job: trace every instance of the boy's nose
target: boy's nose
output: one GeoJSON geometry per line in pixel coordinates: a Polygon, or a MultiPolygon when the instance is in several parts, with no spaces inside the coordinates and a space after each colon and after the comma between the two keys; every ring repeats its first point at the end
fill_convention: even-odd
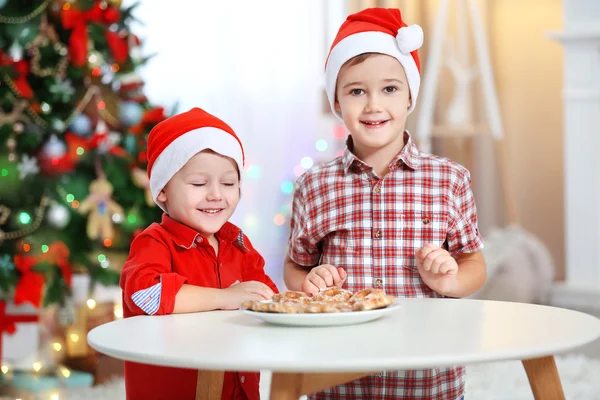
{"type": "Polygon", "coordinates": [[[207,199],[210,200],[221,200],[222,196],[220,188],[218,184],[214,185],[211,185],[207,195],[207,199]]]}
{"type": "Polygon", "coordinates": [[[380,105],[379,101],[378,96],[371,95],[367,97],[367,102],[365,106],[365,112],[370,113],[381,111],[380,109],[380,105]]]}

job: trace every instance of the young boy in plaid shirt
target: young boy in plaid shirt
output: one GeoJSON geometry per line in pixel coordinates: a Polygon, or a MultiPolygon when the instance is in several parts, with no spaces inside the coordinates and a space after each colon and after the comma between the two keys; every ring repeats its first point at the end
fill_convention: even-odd
{"type": "MultiPolygon", "coordinates": [[[[423,44],[423,31],[418,25],[405,25],[398,9],[372,8],[350,15],[342,25],[332,45],[326,64],[326,90],[333,112],[342,119],[350,133],[345,154],[327,163],[314,167],[298,179],[294,195],[289,246],[284,269],[284,279],[288,289],[315,293],[326,287],[341,286],[354,292],[368,287],[382,288],[389,294],[399,297],[464,297],[473,294],[484,284],[486,277],[485,261],[481,251],[484,245],[477,226],[477,217],[469,171],[455,162],[419,151],[405,127],[406,118],[416,105],[420,82],[420,66],[417,50],[423,44]]],[[[414,371],[388,371],[335,387],[311,396],[312,399],[407,399],[458,400],[464,396],[464,367],[414,371]]]]}

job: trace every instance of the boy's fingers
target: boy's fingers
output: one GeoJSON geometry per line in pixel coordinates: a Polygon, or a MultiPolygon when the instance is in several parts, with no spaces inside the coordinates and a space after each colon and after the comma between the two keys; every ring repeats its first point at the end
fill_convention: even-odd
{"type": "Polygon", "coordinates": [[[439,273],[441,274],[445,274],[450,270],[451,266],[450,260],[446,260],[440,265],[439,269],[439,273]]]}
{"type": "Polygon", "coordinates": [[[339,274],[337,268],[332,265],[328,264],[326,265],[324,265],[328,271],[332,276],[335,279],[339,278],[339,274]]]}
{"type": "Polygon", "coordinates": [[[272,289],[266,284],[262,282],[256,281],[256,282],[259,286],[264,288],[265,289],[269,291],[272,291],[272,289]]]}
{"type": "Polygon", "coordinates": [[[271,290],[266,290],[264,289],[257,291],[257,295],[258,293],[263,299],[268,300],[272,298],[273,294],[273,293],[269,291],[271,290]]]}
{"type": "Polygon", "coordinates": [[[429,254],[425,261],[428,265],[429,266],[429,270],[433,273],[439,273],[439,268],[441,264],[445,259],[444,255],[436,251],[433,252],[429,254]]]}
{"type": "Polygon", "coordinates": [[[440,273],[445,274],[451,275],[456,274],[457,270],[456,266],[454,264],[451,259],[447,259],[440,267],[440,273]]]}
{"type": "Polygon", "coordinates": [[[436,245],[432,243],[429,243],[423,248],[426,249],[428,253],[429,252],[439,249],[440,248],[436,245]]]}
{"type": "Polygon", "coordinates": [[[321,268],[316,270],[315,275],[319,277],[324,281],[325,285],[325,287],[328,287],[333,285],[335,280],[328,268],[321,268]]]}
{"type": "Polygon", "coordinates": [[[265,298],[265,297],[258,293],[251,293],[250,296],[249,300],[260,301],[261,301],[268,298],[265,298]]]}
{"type": "Polygon", "coordinates": [[[423,264],[424,260],[425,260],[427,253],[425,253],[426,249],[422,248],[418,250],[417,250],[415,254],[415,258],[417,263],[417,265],[419,265],[423,264]]]}
{"type": "MultiPolygon", "coordinates": [[[[438,249],[429,252],[425,257],[422,263],[423,269],[429,272],[432,268],[436,259],[439,257],[443,256],[444,252],[443,250],[438,248],[438,249]]],[[[436,266],[436,268],[438,267],[440,266],[436,266]]]]}
{"type": "Polygon", "coordinates": [[[320,276],[316,274],[309,278],[309,281],[318,289],[317,291],[328,288],[327,287],[327,284],[324,279],[320,276]]]}
{"type": "Polygon", "coordinates": [[[312,282],[307,279],[306,278],[304,282],[303,282],[301,287],[302,291],[308,294],[315,294],[319,292],[319,287],[315,286],[312,282]]]}
{"type": "Polygon", "coordinates": [[[251,283],[250,290],[254,293],[258,293],[262,295],[268,296],[270,298],[274,294],[271,288],[265,284],[261,282],[256,281],[252,281],[251,283]]]}
{"type": "Polygon", "coordinates": [[[440,259],[439,265],[438,272],[444,274],[448,272],[452,267],[453,261],[452,257],[447,253],[445,253],[442,259],[440,259]]]}
{"type": "Polygon", "coordinates": [[[430,270],[431,272],[436,274],[440,272],[439,270],[441,265],[441,262],[443,262],[443,260],[442,256],[438,256],[432,260],[430,266],[430,270]]]}
{"type": "Polygon", "coordinates": [[[266,293],[267,296],[272,297],[274,294],[273,290],[267,285],[261,282],[260,284],[261,286],[262,292],[266,293]]]}
{"type": "Polygon", "coordinates": [[[430,253],[440,248],[433,243],[429,243],[422,248],[417,250],[415,254],[416,257],[419,262],[424,262],[427,257],[430,253]]]}
{"type": "Polygon", "coordinates": [[[338,268],[334,267],[333,265],[326,264],[321,266],[324,267],[331,277],[331,282],[326,276],[320,275],[326,280],[327,286],[327,287],[334,286],[338,286],[342,284],[343,283],[343,279],[340,274],[338,268]]]}
{"type": "Polygon", "coordinates": [[[339,269],[331,265],[328,268],[328,269],[331,274],[333,278],[333,284],[336,285],[336,286],[341,284],[343,280],[339,272],[339,269]]]}

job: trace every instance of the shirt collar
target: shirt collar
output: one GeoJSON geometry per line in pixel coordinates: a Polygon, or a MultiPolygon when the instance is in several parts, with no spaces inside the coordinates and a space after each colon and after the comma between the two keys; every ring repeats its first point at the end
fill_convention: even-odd
{"type": "MultiPolygon", "coordinates": [[[[189,249],[193,247],[199,237],[203,239],[200,243],[208,244],[206,237],[188,226],[173,219],[167,214],[163,213],[161,222],[161,226],[165,229],[177,245],[189,249]]],[[[248,250],[244,241],[244,236],[242,230],[233,224],[227,221],[216,234],[219,239],[236,244],[240,248],[247,251],[248,250]]]]}
{"type": "Polygon", "coordinates": [[[411,169],[417,169],[421,166],[421,161],[420,154],[412,137],[408,131],[404,131],[404,141],[405,145],[398,155],[392,163],[397,163],[401,161],[411,169]]]}
{"type": "MultiPolygon", "coordinates": [[[[390,164],[390,171],[403,164],[407,165],[410,169],[417,169],[420,165],[420,157],[419,152],[409,132],[404,130],[404,145],[402,149],[394,158],[390,164]]],[[[352,152],[353,148],[352,136],[348,136],[346,143],[346,148],[342,157],[342,162],[345,172],[348,173],[354,164],[361,165],[367,165],[352,152]]]]}

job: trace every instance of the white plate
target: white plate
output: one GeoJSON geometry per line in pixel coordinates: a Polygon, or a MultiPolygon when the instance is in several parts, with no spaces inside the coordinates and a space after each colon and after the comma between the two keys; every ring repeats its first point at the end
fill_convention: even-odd
{"type": "Polygon", "coordinates": [[[310,327],[325,326],[338,326],[364,323],[378,319],[398,308],[399,304],[396,300],[396,302],[384,308],[374,310],[349,312],[331,313],[309,313],[297,314],[275,313],[260,312],[249,310],[242,310],[245,314],[262,320],[271,324],[285,326],[310,327]]]}

